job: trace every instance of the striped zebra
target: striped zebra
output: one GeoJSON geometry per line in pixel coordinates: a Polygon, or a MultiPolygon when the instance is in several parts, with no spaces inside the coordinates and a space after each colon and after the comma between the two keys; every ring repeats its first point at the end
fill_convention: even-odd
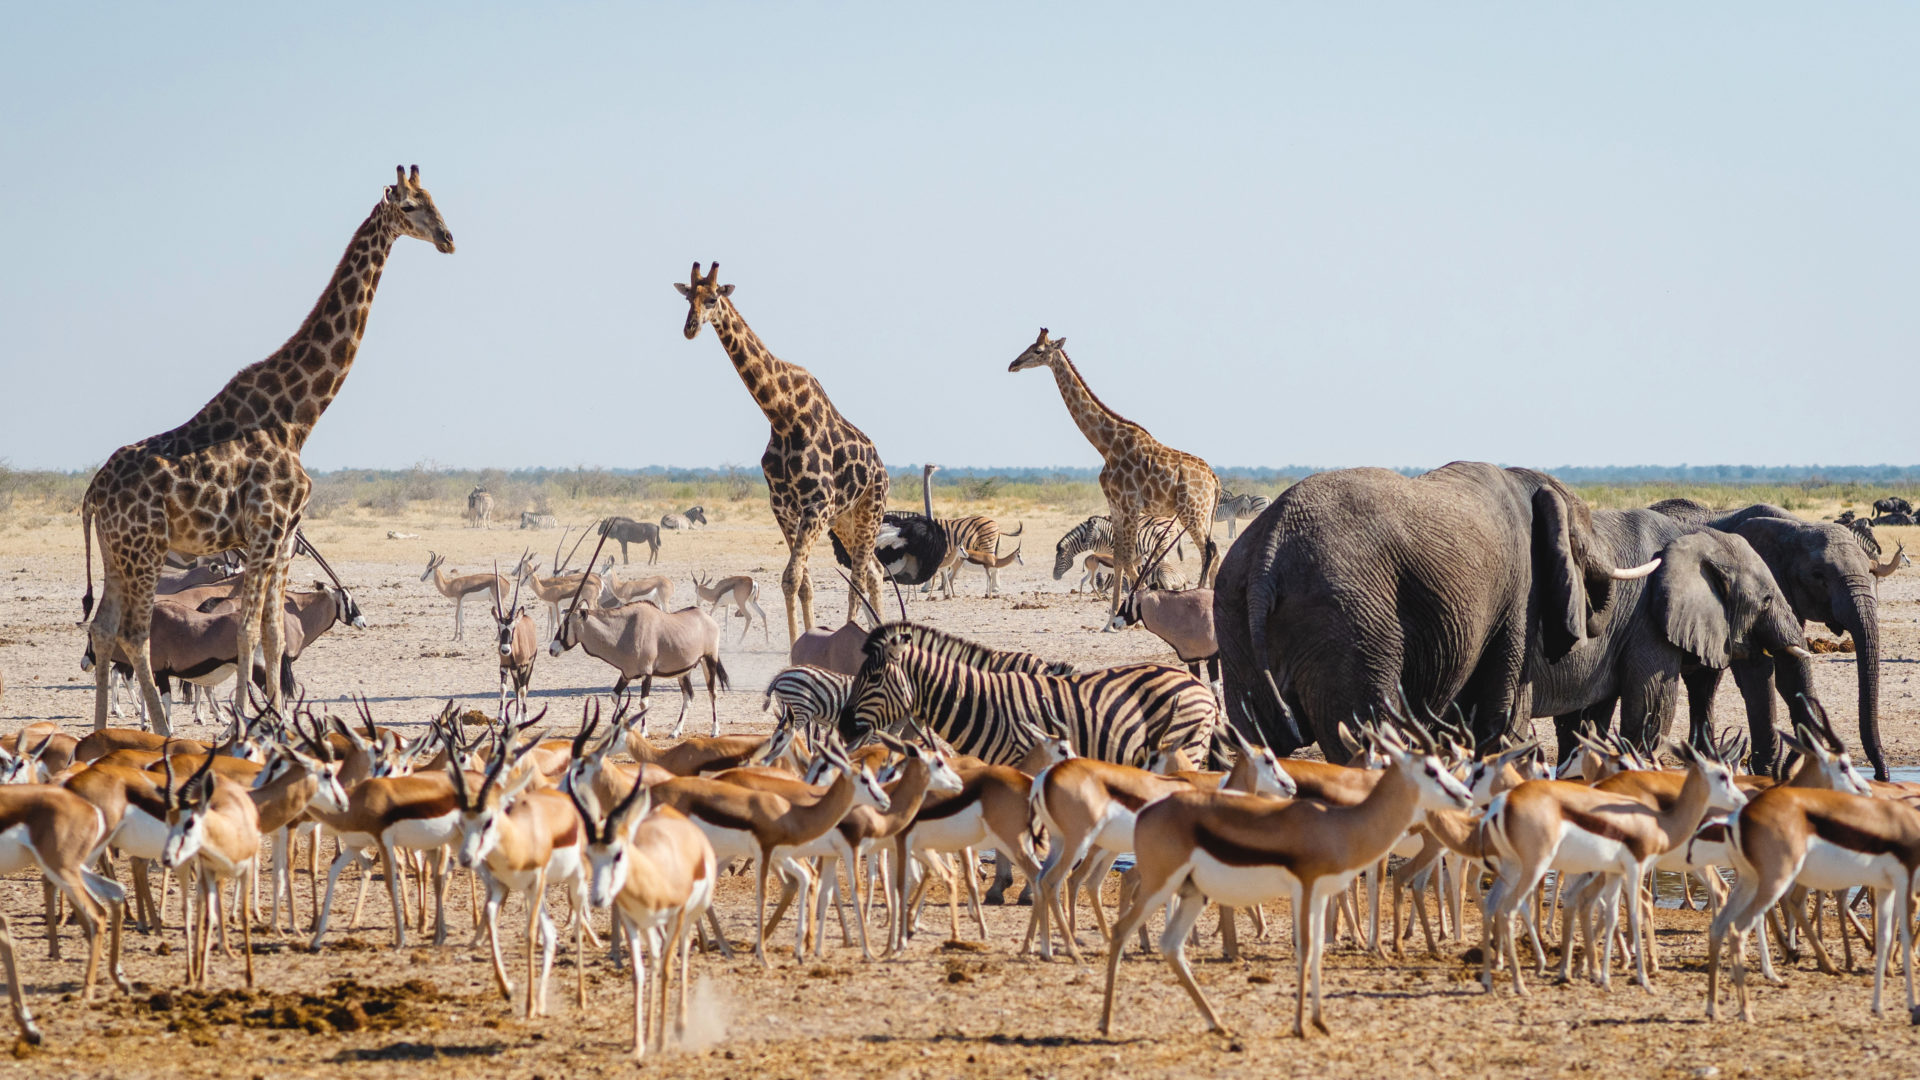
{"type": "Polygon", "coordinates": [[[968,659],[994,657],[1011,667],[1013,657],[1030,667],[1036,656],[995,652],[927,627],[882,626],[869,636],[866,661],[854,679],[840,727],[850,741],[864,730],[893,730],[913,716],[920,726],[948,741],[959,752],[996,764],[1015,764],[1034,744],[1034,731],[1064,729],[1077,754],[1101,760],[1144,767],[1155,754],[1176,749],[1205,754],[1223,722],[1213,691],[1182,668],[1147,662],[1066,675],[1024,670],[991,670],[968,663],[968,659]]]}
{"type": "Polygon", "coordinates": [[[778,715],[806,729],[817,723],[834,723],[844,709],[852,682],[852,676],[809,666],[794,666],[781,670],[769,684],[763,704],[763,711],[778,702],[778,715]]]}
{"type": "Polygon", "coordinates": [[[1238,519],[1256,517],[1268,508],[1270,501],[1267,497],[1249,493],[1229,494],[1223,490],[1221,500],[1215,512],[1214,521],[1226,521],[1229,540],[1235,537],[1238,519]]]}
{"type": "MultiPolygon", "coordinates": [[[[1108,515],[1094,515],[1067,532],[1057,544],[1053,574],[1054,580],[1062,580],[1073,567],[1077,556],[1085,552],[1092,552],[1111,557],[1113,552],[1113,524],[1108,515]]],[[[1146,518],[1140,523],[1136,550],[1143,560],[1166,541],[1164,531],[1171,525],[1174,535],[1182,537],[1181,526],[1172,518],[1146,518]]],[[[1184,539],[1175,539],[1174,556],[1184,562],[1184,539]]]]}
{"type": "Polygon", "coordinates": [[[972,515],[958,518],[934,518],[935,522],[945,530],[949,543],[937,578],[926,582],[920,591],[930,593],[937,583],[943,587],[946,598],[952,598],[954,581],[963,563],[971,563],[984,567],[988,581],[987,596],[998,595],[998,569],[1023,560],[1019,547],[1003,558],[998,553],[1000,539],[1004,537],[1018,537],[1024,532],[1024,522],[1013,530],[1003,533],[995,520],[986,516],[972,515]]]}

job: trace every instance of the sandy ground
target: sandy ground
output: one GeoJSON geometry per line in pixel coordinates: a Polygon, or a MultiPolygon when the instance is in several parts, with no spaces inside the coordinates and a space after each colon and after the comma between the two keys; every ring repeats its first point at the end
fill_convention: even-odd
{"type": "MultiPolygon", "coordinates": [[[[1238,964],[1201,963],[1199,976],[1241,1038],[1210,1037],[1159,961],[1130,955],[1122,968],[1118,1037],[1095,1036],[1101,978],[1094,968],[1017,958],[1027,908],[988,908],[989,941],[942,948],[946,919],[933,908],[905,960],[869,966],[833,932],[825,961],[798,965],[782,954],[773,970],[700,958],[692,1043],[641,1066],[643,1070],[683,1076],[1258,1075],[1377,1076],[1401,1069],[1436,1075],[1577,1074],[1631,1068],[1637,1075],[1791,1077],[1909,1060],[1920,1040],[1903,1021],[1871,1019],[1866,976],[1822,977],[1803,959],[1785,988],[1758,991],[1759,1026],[1704,1023],[1701,915],[1662,910],[1660,924],[1669,966],[1650,995],[1619,981],[1610,993],[1585,985],[1543,988],[1529,1001],[1480,993],[1454,944],[1446,959],[1380,964],[1345,946],[1328,954],[1327,1004],[1336,1039],[1289,1040],[1293,973],[1286,918],[1238,964]]],[[[469,948],[465,875],[453,886],[452,945],[390,952],[391,914],[378,882],[359,929],[335,931],[333,948],[314,956],[273,938],[257,943],[260,990],[279,1000],[152,1000],[183,982],[179,935],[128,937],[126,969],[142,988],[87,1009],[65,998],[79,980],[77,932],[67,929],[66,962],[46,962],[37,887],[27,876],[0,881],[0,909],[18,916],[24,983],[49,1039],[0,1065],[41,1075],[410,1075],[436,1060],[509,1077],[627,1073],[628,982],[596,955],[589,961],[587,1009],[573,1005],[571,951],[557,961],[548,1020],[523,1024],[493,991],[484,948],[469,948]],[[330,987],[343,978],[390,991],[367,1000],[367,1026],[348,1031],[255,1026],[325,1014],[367,991],[330,987]]],[[[298,668],[317,701],[367,694],[382,724],[419,725],[448,697],[490,709],[498,686],[483,604],[469,603],[467,640],[451,641],[452,605],[419,578],[432,548],[463,572],[510,565],[528,543],[550,562],[556,534],[466,529],[450,516],[421,512],[384,520],[344,512],[307,529],[359,598],[371,625],[366,631],[336,630],[313,647],[298,668]]],[[[16,522],[0,533],[0,734],[32,720],[54,720],[79,733],[90,723],[92,681],[79,673],[81,572],[77,518],[16,522]]],[[[1103,609],[1050,578],[1052,542],[1080,515],[1040,512],[1023,515],[1028,563],[1002,571],[1005,596],[984,600],[980,571],[967,572],[958,601],[907,600],[912,617],[997,645],[1016,646],[1090,665],[1170,655],[1149,633],[1095,634],[1103,609]]],[[[770,640],[731,621],[723,655],[733,686],[718,697],[723,731],[766,731],[760,693],[786,659],[778,581],[785,551],[762,505],[721,506],[708,529],[668,534],[656,571],[673,577],[679,603],[692,598],[691,573],[754,573],[774,624],[770,640]]],[[[1920,765],[1920,710],[1911,676],[1920,653],[1919,577],[1903,573],[1883,583],[1885,742],[1894,763],[1920,765]]],[[[578,652],[539,662],[535,706],[552,706],[556,728],[572,728],[584,696],[609,689],[612,670],[578,652]]],[[[1817,684],[1843,734],[1853,730],[1853,657],[1839,653],[1819,658],[1817,684]]],[[[824,545],[817,554],[817,622],[839,622],[847,595],[824,545]]],[[[725,881],[719,907],[735,940],[751,938],[751,879],[725,881]]],[[[659,736],[680,706],[675,688],[656,688],[653,731],[659,736]]],[[[240,986],[238,960],[214,960],[215,989],[240,986]]],[[[705,729],[705,687],[691,709],[689,731],[705,729]]],[[[1719,707],[1727,718],[1740,713],[1728,679],[1719,707]]],[[[523,936],[505,930],[510,957],[523,936]]],[[[317,572],[301,561],[296,581],[317,572]]]]}

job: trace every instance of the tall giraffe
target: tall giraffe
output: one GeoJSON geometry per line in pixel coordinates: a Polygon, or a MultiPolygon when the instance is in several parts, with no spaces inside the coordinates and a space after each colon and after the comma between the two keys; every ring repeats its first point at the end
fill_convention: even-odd
{"type": "Polygon", "coordinates": [[[717,284],[717,262],[703,278],[696,260],[689,283],[675,285],[690,304],[683,335],[692,341],[704,322],[712,325],[742,380],[770,422],[772,433],[761,463],[768,482],[771,507],[791,551],[782,579],[790,644],[813,623],[812,586],[807,564],[812,548],[830,528],[855,561],[848,621],[862,608],[859,592],[879,607],[881,571],[874,553],[887,498],[889,477],[871,440],[839,413],[816,378],[804,368],[775,357],[743,319],[730,299],[735,286],[717,284]]]}
{"type": "MultiPolygon", "coordinates": [[[[91,636],[97,658],[95,727],[104,728],[108,712],[108,682],[115,645],[129,658],[158,733],[171,733],[152,675],[148,642],[157,579],[169,549],[199,556],[240,549],[246,560],[237,657],[252,657],[257,627],[271,706],[279,706],[284,594],[296,528],[312,487],[299,459],[305,440],[342,385],[357,352],[377,285],[393,244],[401,234],[428,241],[444,254],[454,252],[453,238],[414,168],[397,167],[398,178],[355,232],[325,291],[294,335],[270,357],[245,367],[186,424],[117,450],[95,474],[81,502],[88,580],[82,610],[92,615],[91,636]],[[90,554],[96,532],[102,549],[104,586],[95,612],[90,554]]],[[[243,671],[237,682],[235,707],[244,713],[250,680],[243,671]]]]}
{"type": "Polygon", "coordinates": [[[1112,610],[1117,613],[1122,599],[1123,580],[1129,583],[1137,576],[1140,553],[1136,550],[1140,522],[1147,517],[1176,518],[1202,550],[1201,586],[1209,585],[1218,550],[1209,534],[1220,497],[1220,481],[1202,458],[1163,445],[1139,425],[1120,416],[1094,396],[1064,351],[1065,339],[1051,339],[1042,327],[1036,340],[1009,365],[1010,373],[1042,366],[1050,368],[1071,416],[1105,462],[1098,481],[1109,503],[1114,532],[1114,580],[1112,610]]]}

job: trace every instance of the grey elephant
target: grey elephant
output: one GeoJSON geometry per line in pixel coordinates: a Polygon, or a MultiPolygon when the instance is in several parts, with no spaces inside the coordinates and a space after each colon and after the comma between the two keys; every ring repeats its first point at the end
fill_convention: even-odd
{"type": "Polygon", "coordinates": [[[1590,510],[1559,481],[1538,471],[1456,462],[1412,479],[1381,469],[1348,469],[1314,475],[1291,487],[1245,529],[1222,563],[1215,589],[1215,619],[1227,701],[1236,719],[1249,718],[1282,754],[1316,740],[1332,762],[1349,757],[1336,732],[1339,722],[1371,716],[1395,702],[1436,714],[1458,703],[1483,739],[1524,724],[1532,714],[1529,656],[1556,662],[1601,629],[1617,580],[1647,576],[1654,565],[1618,570],[1594,535],[1590,510]]]}
{"type": "MultiPolygon", "coordinates": [[[[1849,633],[1854,640],[1862,753],[1871,761],[1876,779],[1890,778],[1878,724],[1880,640],[1873,561],[1850,528],[1833,523],[1805,522],[1780,507],[1759,503],[1733,512],[1716,512],[1692,500],[1667,500],[1651,508],[1683,521],[1706,525],[1744,537],[1767,564],[1798,619],[1826,624],[1834,634],[1849,633]]],[[[1782,671],[1783,662],[1772,656],[1750,656],[1731,665],[1754,735],[1751,768],[1758,772],[1771,763],[1773,743],[1758,736],[1775,728],[1775,682],[1801,678],[1782,671]]],[[[1710,708],[1719,673],[1709,670],[1688,677],[1689,702],[1695,725],[1710,723],[1710,708]]]]}
{"type": "MultiPolygon", "coordinates": [[[[1689,524],[1652,510],[1597,511],[1591,515],[1597,544],[1614,564],[1639,564],[1658,557],[1661,566],[1645,580],[1618,583],[1600,629],[1556,663],[1536,654],[1532,664],[1533,716],[1555,716],[1560,761],[1564,761],[1576,745],[1576,733],[1605,731],[1617,702],[1622,736],[1648,749],[1669,732],[1683,679],[1697,669],[1724,670],[1730,662],[1767,653],[1792,659],[1781,667],[1781,692],[1791,698],[1810,693],[1803,629],[1765,562],[1743,537],[1689,524]]],[[[1710,737],[1710,731],[1696,725],[1690,736],[1695,745],[1710,737]]],[[[1772,746],[1770,728],[1763,741],[1772,746]]]]}

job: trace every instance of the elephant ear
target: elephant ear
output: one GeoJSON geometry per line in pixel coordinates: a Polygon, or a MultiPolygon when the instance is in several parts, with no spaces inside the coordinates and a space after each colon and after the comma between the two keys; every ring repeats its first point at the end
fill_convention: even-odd
{"type": "Polygon", "coordinates": [[[1534,588],[1538,598],[1543,648],[1548,660],[1561,660],[1588,635],[1588,594],[1585,570],[1575,550],[1575,516],[1556,490],[1541,486],[1532,496],[1532,565],[1534,588]]]}
{"type": "Polygon", "coordinates": [[[1676,542],[1663,551],[1663,563],[1649,584],[1655,604],[1655,615],[1670,642],[1712,669],[1724,669],[1729,665],[1732,634],[1728,613],[1728,597],[1731,586],[1730,572],[1697,544],[1676,542]]]}

